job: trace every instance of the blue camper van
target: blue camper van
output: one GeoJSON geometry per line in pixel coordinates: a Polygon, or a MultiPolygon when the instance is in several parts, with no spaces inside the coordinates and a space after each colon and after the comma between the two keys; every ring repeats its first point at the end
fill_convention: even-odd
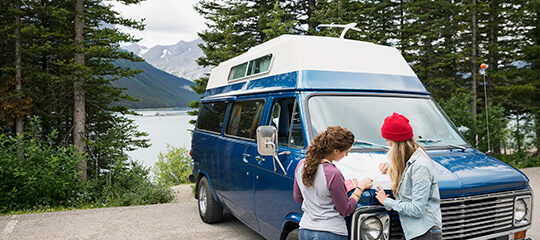
{"type": "MultiPolygon", "coordinates": [[[[243,54],[222,63],[212,70],[192,138],[192,182],[196,183],[196,195],[201,219],[207,223],[219,222],[225,208],[245,224],[267,239],[296,239],[302,213],[301,206],[293,200],[294,172],[299,161],[305,157],[306,149],[314,137],[328,126],[340,125],[352,131],[357,139],[348,156],[336,164],[348,181],[370,176],[390,194],[389,178],[380,172],[376,166],[386,159],[388,148],[379,131],[385,117],[395,112],[408,116],[416,138],[425,148],[435,164],[440,189],[444,239],[525,239],[527,229],[531,227],[533,193],[527,177],[518,170],[473,148],[463,137],[435,101],[400,53],[396,48],[347,39],[313,36],[284,35],[252,48],[243,54]]],[[[397,212],[388,212],[377,202],[373,189],[363,193],[355,211],[349,218],[350,239],[404,239],[397,212]]]]}

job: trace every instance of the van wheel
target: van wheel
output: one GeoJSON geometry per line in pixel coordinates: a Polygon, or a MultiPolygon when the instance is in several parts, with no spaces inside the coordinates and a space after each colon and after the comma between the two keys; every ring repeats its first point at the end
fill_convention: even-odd
{"type": "Polygon", "coordinates": [[[298,240],[299,238],[299,229],[297,229],[299,228],[295,229],[290,232],[289,233],[286,238],[286,240],[298,240]]]}
{"type": "Polygon", "coordinates": [[[213,223],[218,222],[222,219],[223,208],[215,200],[212,194],[207,178],[203,176],[199,183],[198,198],[198,204],[199,214],[204,223],[213,223]]]}

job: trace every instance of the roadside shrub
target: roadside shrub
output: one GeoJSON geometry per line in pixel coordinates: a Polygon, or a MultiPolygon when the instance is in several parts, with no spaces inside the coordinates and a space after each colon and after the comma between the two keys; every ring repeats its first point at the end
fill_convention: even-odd
{"type": "Polygon", "coordinates": [[[191,159],[189,155],[188,150],[182,147],[173,147],[167,144],[167,151],[165,154],[160,152],[158,156],[158,160],[153,167],[154,179],[159,185],[168,187],[181,184],[185,184],[190,183],[188,178],[191,173],[191,159]]]}
{"type": "Polygon", "coordinates": [[[85,182],[80,181],[78,167],[82,157],[78,153],[73,145],[61,146],[56,146],[57,132],[43,136],[38,119],[34,118],[28,125],[25,134],[16,138],[5,135],[0,135],[0,213],[7,213],[19,211],[29,212],[36,211],[62,210],[76,208],[108,207],[165,203],[171,202],[174,198],[173,191],[167,187],[152,183],[149,178],[150,170],[136,162],[129,162],[126,154],[118,155],[110,159],[109,170],[102,171],[95,177],[85,182]]]}
{"type": "MultiPolygon", "coordinates": [[[[79,181],[78,163],[82,159],[73,147],[52,146],[57,136],[56,130],[42,138],[39,131],[31,131],[21,136],[11,137],[0,134],[0,213],[39,207],[75,206],[87,200],[86,184],[79,181]]],[[[35,119],[30,124],[33,129],[38,129],[39,122],[35,119]]]]}
{"type": "Polygon", "coordinates": [[[540,156],[531,156],[531,154],[527,152],[521,151],[509,155],[499,154],[493,153],[492,156],[495,157],[512,166],[519,169],[523,168],[536,167],[540,166],[540,156]]]}
{"type": "Polygon", "coordinates": [[[149,178],[149,168],[145,168],[142,164],[132,161],[128,165],[120,163],[116,165],[106,178],[101,197],[98,201],[102,204],[108,206],[123,206],[140,205],[164,203],[171,202],[174,198],[173,192],[170,188],[152,183],[149,178]]]}

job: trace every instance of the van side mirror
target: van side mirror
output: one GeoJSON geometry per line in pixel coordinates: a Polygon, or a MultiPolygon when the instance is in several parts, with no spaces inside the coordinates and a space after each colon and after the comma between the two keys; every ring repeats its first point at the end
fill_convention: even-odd
{"type": "Polygon", "coordinates": [[[272,156],[277,154],[277,129],[273,126],[259,126],[256,131],[257,135],[257,147],[258,153],[264,156],[272,156]]]}
{"type": "Polygon", "coordinates": [[[282,164],[278,158],[278,140],[277,129],[273,126],[259,126],[257,129],[257,149],[258,153],[264,156],[273,156],[274,171],[275,173],[277,169],[276,164],[276,161],[282,170],[284,175],[287,174],[282,164]]]}

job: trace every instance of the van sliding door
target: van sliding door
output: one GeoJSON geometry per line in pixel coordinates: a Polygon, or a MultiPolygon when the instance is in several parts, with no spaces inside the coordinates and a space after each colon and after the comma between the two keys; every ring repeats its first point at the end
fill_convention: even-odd
{"type": "Polygon", "coordinates": [[[253,200],[254,190],[254,166],[256,163],[255,156],[257,152],[256,137],[256,130],[260,123],[265,103],[263,99],[254,99],[252,100],[240,100],[232,103],[230,109],[224,133],[228,141],[224,141],[221,150],[222,158],[220,170],[221,192],[225,205],[238,217],[245,223],[258,230],[257,221],[255,217],[253,200]]]}

